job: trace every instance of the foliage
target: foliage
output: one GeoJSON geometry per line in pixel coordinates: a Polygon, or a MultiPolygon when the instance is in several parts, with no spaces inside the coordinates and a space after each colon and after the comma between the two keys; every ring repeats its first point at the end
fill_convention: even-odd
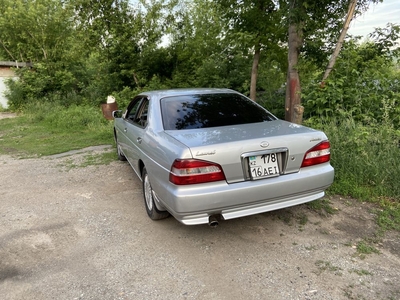
{"type": "Polygon", "coordinates": [[[10,82],[10,92],[8,96],[11,108],[19,110],[38,99],[51,102],[55,98],[60,99],[67,107],[71,98],[80,103],[98,105],[106,99],[107,95],[120,91],[125,87],[136,88],[143,88],[155,75],[170,76],[172,71],[171,62],[165,62],[166,50],[157,48],[163,33],[162,24],[157,23],[163,15],[167,15],[171,5],[164,5],[165,0],[144,2],[134,8],[128,0],[117,1],[109,0],[96,1],[84,0],[73,0],[56,3],[52,0],[20,1],[1,0],[3,13],[0,17],[0,55],[12,60],[30,61],[33,67],[28,70],[18,70],[20,82],[10,82]],[[27,10],[27,15],[18,13],[27,10]],[[19,36],[14,34],[20,32],[19,36]]]}
{"type": "Polygon", "coordinates": [[[360,241],[359,243],[358,241],[356,248],[357,246],[357,252],[360,254],[364,254],[381,253],[373,246],[372,246],[365,241],[360,241]]]}
{"type": "MultiPolygon", "coordinates": [[[[93,1],[89,0],[70,0],[55,4],[50,0],[22,1],[1,0],[3,13],[0,17],[0,41],[8,41],[0,49],[0,55],[12,59],[32,60],[34,68],[29,71],[19,71],[20,83],[11,84],[10,103],[13,109],[19,109],[37,99],[48,101],[61,100],[66,106],[76,103],[84,103],[96,106],[104,102],[108,94],[117,94],[126,89],[136,91],[161,88],[197,86],[210,87],[228,87],[248,94],[250,86],[250,75],[254,46],[259,42],[263,50],[259,68],[258,91],[262,93],[261,102],[280,106],[280,111],[276,110],[278,116],[283,112],[280,91],[285,81],[286,59],[285,37],[287,29],[286,1],[282,1],[279,6],[273,1],[245,1],[241,2],[226,0],[213,1],[159,0],[122,1],[112,0],[93,1]],[[14,7],[28,12],[26,17],[16,12],[14,7]],[[15,28],[22,34],[14,36],[15,28]]],[[[319,41],[327,40],[332,41],[346,8],[346,1],[334,2],[327,0],[325,5],[300,2],[305,12],[314,12],[311,19],[307,13],[306,34],[313,37],[306,39],[305,57],[314,57],[312,53],[321,53],[320,62],[326,59],[330,43],[323,50],[319,41]],[[312,52],[307,45],[313,41],[316,46],[312,52]]],[[[383,30],[377,34],[382,45],[389,45],[388,40],[394,38],[396,30],[387,31],[383,30]]],[[[359,11],[369,1],[360,1],[359,11]]]]}
{"type": "MultiPolygon", "coordinates": [[[[343,24],[348,10],[349,0],[341,0],[305,1],[307,0],[295,1],[289,0],[282,2],[286,5],[293,4],[294,9],[288,10],[290,19],[297,24],[301,24],[304,32],[304,37],[303,46],[301,50],[303,55],[310,61],[316,64],[320,69],[325,68],[336,44],[340,33],[343,28],[343,24]]],[[[355,17],[359,16],[369,9],[370,4],[376,4],[384,0],[357,0],[356,6],[355,17]]]]}
{"type": "Polygon", "coordinates": [[[400,231],[400,204],[398,201],[397,203],[393,201],[385,201],[385,199],[381,199],[380,205],[384,208],[378,211],[378,216],[377,221],[380,227],[384,230],[396,230],[400,231]]]}
{"type": "Polygon", "coordinates": [[[329,80],[326,81],[324,86],[320,87],[317,83],[321,77],[319,72],[314,72],[314,77],[303,89],[303,97],[305,109],[305,117],[313,119],[324,119],[350,117],[365,124],[372,122],[391,124],[398,128],[400,125],[400,91],[398,87],[400,80],[400,72],[394,68],[394,61],[389,58],[379,50],[379,45],[371,42],[364,43],[360,46],[353,41],[349,41],[343,50],[340,58],[337,62],[336,67],[329,80]]]}
{"type": "Polygon", "coordinates": [[[0,44],[10,59],[14,61],[18,60],[26,62],[47,61],[63,61],[72,33],[71,12],[64,6],[62,1],[44,0],[33,1],[15,0],[0,0],[0,44]]]}
{"type": "Polygon", "coordinates": [[[335,179],[333,185],[329,188],[328,193],[349,196],[364,201],[379,203],[380,208],[377,212],[377,221],[382,230],[400,230],[400,187],[398,183],[400,179],[400,169],[396,166],[400,165],[400,130],[396,129],[389,123],[382,123],[373,122],[366,125],[349,117],[343,116],[324,120],[311,119],[305,124],[324,130],[331,143],[331,163],[335,169],[335,179]]]}
{"type": "Polygon", "coordinates": [[[330,189],[331,193],[351,196],[358,199],[370,201],[377,201],[382,197],[397,199],[400,194],[400,187],[398,183],[400,179],[400,169],[394,166],[400,165],[400,153],[399,149],[400,131],[387,124],[379,124],[377,123],[366,125],[357,122],[351,118],[341,118],[343,119],[331,120],[320,123],[307,123],[325,131],[331,143],[331,162],[335,169],[335,180],[333,185],[330,189]]]}
{"type": "MultiPolygon", "coordinates": [[[[231,87],[230,81],[235,79],[228,73],[227,65],[234,60],[238,50],[230,48],[230,41],[223,36],[223,32],[226,32],[226,25],[220,17],[218,13],[218,4],[210,1],[197,1],[182,1],[179,6],[175,22],[171,24],[168,30],[170,42],[169,48],[172,53],[172,61],[174,68],[169,84],[176,87],[198,86],[211,87],[231,87]]],[[[238,72],[243,71],[239,67],[238,72]]],[[[235,69],[233,64],[231,70],[235,69]]]]}

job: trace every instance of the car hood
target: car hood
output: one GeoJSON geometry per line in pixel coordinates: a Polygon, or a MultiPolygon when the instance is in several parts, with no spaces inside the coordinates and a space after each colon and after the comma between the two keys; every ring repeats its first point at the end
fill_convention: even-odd
{"type": "Polygon", "coordinates": [[[244,181],[242,161],[241,158],[246,153],[285,148],[287,149],[288,159],[285,173],[298,172],[305,152],[323,140],[327,139],[324,133],[307,127],[280,120],[274,120],[261,123],[198,129],[164,131],[169,135],[188,147],[192,154],[193,158],[211,161],[220,164],[224,170],[228,182],[244,181]]]}

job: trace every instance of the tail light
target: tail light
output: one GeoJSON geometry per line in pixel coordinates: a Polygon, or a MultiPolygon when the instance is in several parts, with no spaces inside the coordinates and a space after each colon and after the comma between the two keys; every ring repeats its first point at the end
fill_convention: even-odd
{"type": "Polygon", "coordinates": [[[330,160],[330,145],[329,141],[324,141],[307,151],[304,157],[301,167],[307,167],[331,161],[330,160]]]}
{"type": "Polygon", "coordinates": [[[169,178],[170,182],[171,182],[177,185],[185,185],[202,183],[218,181],[225,180],[225,176],[220,165],[205,161],[200,160],[188,159],[182,160],[177,158],[172,165],[169,178]]]}

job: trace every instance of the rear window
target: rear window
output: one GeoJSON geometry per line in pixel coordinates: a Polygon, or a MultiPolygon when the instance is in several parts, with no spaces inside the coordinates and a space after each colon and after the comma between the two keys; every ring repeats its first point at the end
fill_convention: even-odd
{"type": "Polygon", "coordinates": [[[204,128],[244,124],[262,122],[276,120],[276,118],[256,103],[238,94],[230,93],[222,93],[218,94],[211,94],[191,95],[168,97],[161,99],[161,106],[163,121],[164,130],[174,130],[204,128]]]}

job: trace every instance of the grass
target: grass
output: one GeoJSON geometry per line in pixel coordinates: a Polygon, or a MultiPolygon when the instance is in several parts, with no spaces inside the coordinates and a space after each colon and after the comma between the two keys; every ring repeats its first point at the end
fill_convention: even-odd
{"type": "Polygon", "coordinates": [[[70,169],[77,168],[86,167],[90,165],[106,165],[116,160],[116,156],[115,151],[107,151],[107,152],[95,154],[90,153],[83,156],[83,158],[81,161],[77,161],[71,158],[67,160],[62,164],[60,165],[64,167],[65,167],[69,170],[70,169]]]}
{"type": "MultiPolygon", "coordinates": [[[[335,179],[333,184],[326,192],[331,195],[349,196],[361,201],[377,203],[382,208],[377,213],[377,221],[383,231],[388,230],[400,230],[400,144],[400,131],[388,123],[379,124],[372,122],[368,124],[356,122],[350,117],[339,121],[331,120],[321,124],[307,124],[325,131],[331,143],[331,163],[335,169],[335,179]]],[[[311,207],[320,204],[311,202],[311,207]]]]}
{"type": "Polygon", "coordinates": [[[111,162],[116,160],[116,152],[114,151],[110,151],[112,152],[108,152],[97,154],[91,154],[87,155],[84,157],[84,161],[78,166],[80,167],[85,167],[89,165],[102,165],[111,163],[111,162]]]}
{"type": "Polygon", "coordinates": [[[351,273],[355,273],[360,276],[374,275],[372,273],[364,269],[352,269],[348,271],[351,273]]]}
{"type": "Polygon", "coordinates": [[[44,156],[61,153],[71,150],[79,149],[94,145],[113,144],[112,123],[103,118],[100,109],[96,109],[91,107],[80,107],[74,106],[69,108],[57,107],[50,108],[46,105],[38,104],[29,108],[35,113],[24,113],[20,116],[16,118],[4,119],[0,120],[0,154],[7,154],[25,158],[30,157],[44,156]]]}
{"type": "Polygon", "coordinates": [[[333,214],[337,212],[337,211],[338,210],[331,206],[331,203],[326,199],[321,199],[306,203],[306,206],[309,208],[318,212],[324,212],[328,214],[333,214]]]}
{"type": "Polygon", "coordinates": [[[395,230],[400,231],[400,205],[399,203],[387,201],[383,201],[381,204],[382,209],[377,212],[377,222],[381,229],[384,230],[395,230]]]}
{"type": "Polygon", "coordinates": [[[315,263],[315,264],[319,270],[320,271],[316,274],[319,275],[324,271],[334,272],[335,274],[341,276],[342,274],[343,273],[339,272],[343,270],[341,268],[334,265],[330,262],[329,261],[317,260],[315,263]]]}
{"type": "Polygon", "coordinates": [[[375,124],[365,125],[357,123],[351,119],[347,119],[339,123],[332,121],[322,125],[322,128],[328,136],[331,143],[331,162],[335,169],[336,174],[334,183],[329,191],[334,194],[338,194],[348,196],[365,201],[377,201],[380,199],[389,199],[399,202],[400,188],[399,182],[400,182],[400,152],[399,144],[400,136],[400,131],[387,124],[375,124]]]}
{"type": "Polygon", "coordinates": [[[361,241],[357,243],[356,248],[358,253],[361,254],[370,254],[375,253],[379,254],[379,250],[376,249],[376,248],[369,244],[365,241],[361,241]]]}

